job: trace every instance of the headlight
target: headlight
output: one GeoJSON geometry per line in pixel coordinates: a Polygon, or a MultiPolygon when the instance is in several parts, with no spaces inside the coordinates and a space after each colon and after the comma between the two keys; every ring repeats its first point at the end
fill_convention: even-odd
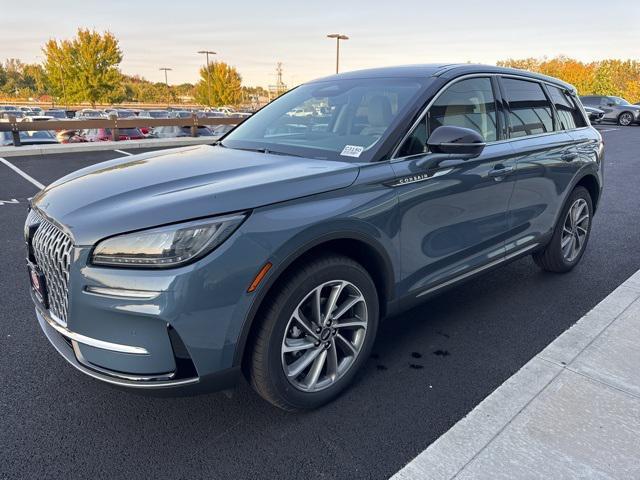
{"type": "Polygon", "coordinates": [[[96,265],[127,267],[168,268],[178,266],[200,258],[208,253],[225,241],[239,226],[246,217],[246,213],[212,218],[145,230],[113,237],[99,242],[93,252],[91,262],[96,265]]]}

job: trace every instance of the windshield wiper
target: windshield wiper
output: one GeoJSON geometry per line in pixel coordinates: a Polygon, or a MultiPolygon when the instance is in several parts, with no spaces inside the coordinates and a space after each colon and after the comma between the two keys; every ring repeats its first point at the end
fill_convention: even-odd
{"type": "Polygon", "coordinates": [[[237,148],[235,149],[249,151],[260,153],[275,155],[291,156],[296,157],[302,157],[302,155],[300,155],[289,153],[272,150],[268,148],[237,148]]]}

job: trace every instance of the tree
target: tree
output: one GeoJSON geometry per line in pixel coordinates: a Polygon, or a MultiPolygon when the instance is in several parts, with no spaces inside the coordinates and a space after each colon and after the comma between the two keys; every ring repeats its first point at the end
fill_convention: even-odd
{"type": "Polygon", "coordinates": [[[498,62],[498,66],[505,66],[523,69],[541,73],[561,79],[575,86],[580,95],[606,95],[621,96],[631,102],[640,101],[640,62],[633,60],[624,60],[610,59],[587,63],[561,56],[551,59],[510,59],[498,62]]]}
{"type": "Polygon", "coordinates": [[[76,102],[89,101],[94,107],[97,102],[111,103],[122,98],[123,91],[121,87],[122,77],[118,67],[122,60],[122,54],[117,40],[114,35],[107,31],[102,34],[93,30],[85,29],[78,29],[76,36],[70,40],[63,40],[59,42],[53,39],[49,40],[42,49],[45,56],[44,67],[47,81],[52,92],[57,96],[63,98],[65,102],[76,102]]]}
{"type": "Polygon", "coordinates": [[[235,68],[223,62],[214,62],[209,64],[209,73],[206,66],[200,69],[200,74],[201,80],[196,84],[194,94],[196,102],[208,106],[237,105],[242,102],[243,97],[241,81],[241,77],[235,68]]]}

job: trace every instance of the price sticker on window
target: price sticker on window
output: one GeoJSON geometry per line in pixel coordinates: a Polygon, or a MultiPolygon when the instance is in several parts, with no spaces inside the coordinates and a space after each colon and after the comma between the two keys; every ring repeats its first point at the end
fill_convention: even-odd
{"type": "Polygon", "coordinates": [[[340,155],[343,156],[353,157],[358,158],[364,150],[364,147],[360,146],[346,145],[343,149],[340,155]]]}

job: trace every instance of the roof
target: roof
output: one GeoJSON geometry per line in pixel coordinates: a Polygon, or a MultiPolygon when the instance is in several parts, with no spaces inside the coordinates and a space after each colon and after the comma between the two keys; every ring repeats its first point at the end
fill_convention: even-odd
{"type": "Polygon", "coordinates": [[[518,75],[537,79],[553,83],[571,90],[575,90],[573,86],[563,81],[556,78],[524,70],[480,64],[455,64],[421,64],[384,67],[360,70],[342,73],[321,78],[313,81],[324,81],[336,79],[381,78],[397,78],[401,77],[408,78],[422,78],[431,77],[454,78],[463,75],[475,73],[490,73],[518,75]]]}

